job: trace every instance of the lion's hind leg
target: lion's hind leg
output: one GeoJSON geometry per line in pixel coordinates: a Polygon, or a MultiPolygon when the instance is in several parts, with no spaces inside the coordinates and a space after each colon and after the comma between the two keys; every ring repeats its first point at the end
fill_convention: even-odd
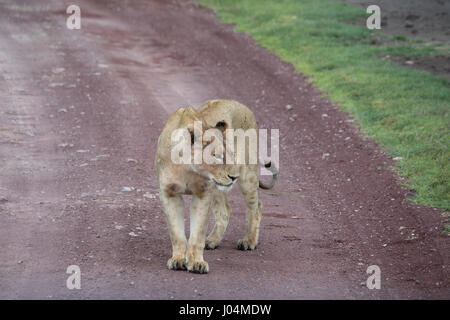
{"type": "Polygon", "coordinates": [[[228,202],[227,193],[222,191],[216,190],[214,194],[212,205],[212,210],[214,214],[215,220],[215,224],[213,229],[209,235],[206,240],[205,247],[207,249],[215,249],[220,243],[227,228],[229,221],[231,213],[231,208],[228,202]]]}
{"type": "Polygon", "coordinates": [[[258,197],[258,183],[257,166],[245,170],[238,180],[240,188],[245,200],[246,208],[246,233],[243,239],[239,239],[237,247],[241,250],[254,250],[258,243],[260,226],[261,218],[262,204],[258,197]]]}

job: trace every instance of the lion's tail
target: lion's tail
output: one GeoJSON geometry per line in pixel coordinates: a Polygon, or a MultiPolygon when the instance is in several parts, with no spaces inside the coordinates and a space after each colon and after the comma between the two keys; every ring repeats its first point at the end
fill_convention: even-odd
{"type": "Polygon", "coordinates": [[[273,188],[277,180],[278,176],[278,170],[275,165],[270,161],[271,162],[267,162],[264,166],[272,173],[272,179],[270,183],[268,184],[263,183],[260,179],[259,181],[259,187],[263,189],[269,189],[273,188]]]}

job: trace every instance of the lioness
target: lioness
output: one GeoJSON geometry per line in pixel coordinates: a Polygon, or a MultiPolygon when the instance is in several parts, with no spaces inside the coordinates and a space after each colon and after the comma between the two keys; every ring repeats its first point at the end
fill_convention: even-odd
{"type": "MultiPolygon", "coordinates": [[[[173,141],[173,132],[178,129],[187,130],[186,134],[190,139],[189,152],[194,153],[194,146],[199,145],[205,148],[213,141],[206,140],[202,133],[209,129],[214,128],[224,133],[228,129],[257,129],[257,124],[253,113],[245,106],[235,101],[227,100],[212,100],[205,103],[200,109],[196,110],[192,107],[181,108],[169,117],[158,140],[157,150],[155,160],[155,166],[160,185],[160,198],[168,227],[173,251],[172,257],[168,260],[167,265],[169,269],[178,270],[186,270],[197,273],[209,273],[208,263],[203,259],[204,248],[214,249],[220,244],[229,221],[231,210],[227,198],[227,193],[237,181],[246,203],[246,218],[247,224],[245,237],[238,241],[237,248],[243,250],[253,250],[257,246],[259,233],[262,205],[258,198],[258,185],[263,188],[268,189],[272,188],[277,178],[276,165],[265,164],[273,174],[271,183],[267,185],[258,180],[258,164],[250,164],[246,157],[245,164],[226,161],[227,157],[234,157],[233,151],[228,151],[225,147],[213,151],[215,159],[222,160],[211,164],[203,162],[199,164],[192,163],[184,164],[174,163],[171,156],[177,141],[173,141]],[[189,240],[186,239],[184,226],[184,207],[183,194],[192,195],[189,240]],[[206,238],[207,227],[211,208],[215,217],[215,225],[210,235],[206,238]],[[203,132],[194,132],[196,121],[201,123],[203,132]]],[[[248,153],[248,144],[246,144],[246,153],[248,153]]],[[[220,142],[225,143],[226,139],[220,142]]]]}

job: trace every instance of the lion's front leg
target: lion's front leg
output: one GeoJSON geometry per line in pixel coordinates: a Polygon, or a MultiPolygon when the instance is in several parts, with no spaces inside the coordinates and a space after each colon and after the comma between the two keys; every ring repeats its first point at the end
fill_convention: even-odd
{"type": "Polygon", "coordinates": [[[162,207],[166,217],[166,220],[172,245],[172,256],[167,263],[168,268],[172,270],[186,270],[186,251],[187,243],[184,226],[184,202],[181,195],[169,195],[162,191],[161,190],[160,196],[162,207]]]}
{"type": "Polygon", "coordinates": [[[191,205],[190,228],[190,234],[187,251],[186,258],[187,267],[188,271],[196,273],[209,273],[209,268],[208,264],[203,258],[203,253],[205,245],[206,233],[210,215],[211,195],[206,193],[201,196],[195,195],[194,194],[191,205]]]}

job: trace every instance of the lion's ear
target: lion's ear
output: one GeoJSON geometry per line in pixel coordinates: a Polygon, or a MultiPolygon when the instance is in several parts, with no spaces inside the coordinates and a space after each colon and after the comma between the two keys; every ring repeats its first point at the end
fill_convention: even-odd
{"type": "Polygon", "coordinates": [[[190,114],[194,114],[194,115],[198,112],[191,106],[189,106],[185,108],[184,111],[185,113],[190,114]]]}

